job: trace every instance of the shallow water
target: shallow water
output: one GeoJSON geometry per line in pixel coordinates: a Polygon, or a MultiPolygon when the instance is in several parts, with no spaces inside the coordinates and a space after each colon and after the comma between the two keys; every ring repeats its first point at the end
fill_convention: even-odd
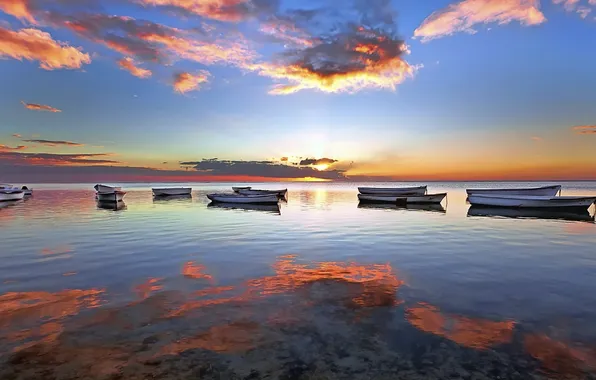
{"type": "MultiPolygon", "coordinates": [[[[50,371],[56,378],[101,377],[147,378],[151,376],[179,378],[385,378],[508,378],[547,377],[591,378],[596,370],[596,235],[593,207],[585,213],[524,212],[471,209],[465,200],[465,187],[512,186],[492,183],[431,183],[428,192],[448,192],[448,200],[440,207],[399,208],[394,206],[358,205],[356,184],[318,183],[261,184],[269,188],[289,187],[289,198],[278,207],[227,208],[209,206],[205,193],[227,190],[233,184],[194,184],[191,199],[154,200],[147,184],[128,184],[124,207],[118,210],[99,208],[90,185],[37,185],[33,197],[21,203],[0,205],[0,352],[6,361],[1,378],[36,378],[50,371]]],[[[564,183],[563,195],[596,195],[596,182],[564,183]]]]}

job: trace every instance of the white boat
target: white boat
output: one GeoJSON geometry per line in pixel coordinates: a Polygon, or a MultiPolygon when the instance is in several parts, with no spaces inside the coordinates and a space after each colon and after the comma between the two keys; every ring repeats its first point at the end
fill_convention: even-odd
{"type": "Polygon", "coordinates": [[[175,196],[190,195],[192,190],[192,188],[152,188],[153,195],[156,196],[175,196]]]}
{"type": "Polygon", "coordinates": [[[26,197],[27,196],[31,196],[33,192],[33,189],[30,189],[26,186],[22,186],[21,189],[22,190],[24,191],[26,197]]]}
{"type": "Polygon", "coordinates": [[[247,187],[232,187],[232,190],[235,192],[239,192],[241,190],[249,190],[252,188],[249,186],[247,187]]]}
{"type": "Polygon", "coordinates": [[[17,188],[12,188],[14,189],[0,189],[0,201],[10,201],[21,200],[25,197],[25,193],[24,191],[17,188]]]}
{"type": "Polygon", "coordinates": [[[277,190],[268,190],[248,189],[240,189],[237,193],[244,195],[276,195],[282,197],[286,195],[288,190],[287,189],[277,190]]]}
{"type": "Polygon", "coordinates": [[[362,194],[371,194],[398,195],[402,194],[413,195],[422,195],[426,194],[427,190],[427,186],[419,186],[415,187],[388,188],[368,187],[358,187],[359,192],[362,194]]]}
{"type": "Polygon", "coordinates": [[[231,203],[236,203],[243,204],[241,203],[268,204],[277,204],[279,200],[277,194],[259,195],[254,195],[232,194],[207,194],[207,198],[214,202],[231,203]]]}
{"type": "Polygon", "coordinates": [[[358,197],[361,202],[370,202],[393,203],[406,204],[410,203],[425,204],[437,204],[442,202],[445,197],[446,197],[447,193],[442,193],[438,194],[416,195],[403,195],[397,196],[393,194],[358,194],[358,197]]]}
{"type": "Polygon", "coordinates": [[[97,192],[96,197],[97,195],[97,200],[100,202],[119,202],[123,201],[124,195],[125,197],[126,192],[119,190],[113,190],[115,191],[101,192],[97,192]]]}
{"type": "Polygon", "coordinates": [[[499,195],[472,195],[468,197],[468,201],[474,206],[504,207],[523,208],[569,208],[586,209],[596,202],[596,196],[587,197],[581,196],[561,196],[557,197],[545,196],[532,196],[510,195],[499,195]]]}
{"type": "Polygon", "coordinates": [[[551,185],[553,186],[548,186],[532,188],[509,188],[497,189],[499,188],[491,189],[467,189],[466,191],[468,195],[501,195],[524,196],[548,196],[553,197],[557,195],[561,190],[561,185],[551,185]]]}
{"type": "Polygon", "coordinates": [[[95,191],[99,193],[104,193],[116,191],[121,191],[121,187],[116,187],[105,185],[100,184],[96,184],[94,187],[95,191]]]}

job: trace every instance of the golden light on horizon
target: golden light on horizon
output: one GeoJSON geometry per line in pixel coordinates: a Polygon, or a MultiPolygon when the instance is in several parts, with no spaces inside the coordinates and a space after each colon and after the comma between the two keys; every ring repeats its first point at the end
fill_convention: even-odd
{"type": "Polygon", "coordinates": [[[320,171],[323,171],[329,168],[329,164],[321,164],[319,165],[312,166],[317,170],[320,171]]]}

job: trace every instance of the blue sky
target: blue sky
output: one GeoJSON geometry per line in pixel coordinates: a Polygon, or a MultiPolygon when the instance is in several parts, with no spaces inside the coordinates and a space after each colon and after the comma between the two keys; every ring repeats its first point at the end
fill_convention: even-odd
{"type": "Polygon", "coordinates": [[[116,166],[141,167],[172,171],[180,170],[180,162],[206,159],[268,161],[275,165],[305,157],[334,159],[336,163],[316,170],[341,172],[344,176],[377,176],[385,178],[502,178],[535,176],[573,178],[582,174],[572,170],[580,162],[595,171],[596,96],[595,51],[590,42],[596,40],[596,4],[544,0],[384,1],[359,2],[307,1],[226,0],[234,7],[224,7],[225,0],[159,0],[171,6],[151,6],[158,0],[143,0],[115,3],[109,0],[83,1],[76,7],[44,0],[13,0],[0,8],[0,27],[5,31],[0,39],[0,68],[3,78],[0,94],[0,153],[10,165],[41,166],[99,165],[88,154],[108,154],[116,166]],[[131,17],[136,25],[145,19],[162,28],[175,28],[189,44],[208,42],[227,53],[242,45],[241,54],[212,62],[213,56],[203,51],[189,59],[185,51],[141,38],[144,45],[155,46],[168,60],[157,63],[144,56],[126,53],[104,45],[110,34],[131,37],[120,29],[111,29],[105,21],[97,31],[81,33],[68,25],[110,15],[131,17]],[[48,57],[48,50],[23,56],[33,45],[19,31],[30,29],[48,33],[59,50],[67,45],[88,56],[88,63],[61,63],[50,69],[39,68],[48,57]],[[265,71],[274,65],[275,71],[312,58],[311,51],[323,51],[338,76],[317,76],[316,82],[277,78],[265,71]],[[260,30],[265,24],[282,25],[293,29],[311,45],[275,42],[260,30]],[[376,70],[389,60],[408,66],[411,71],[384,88],[378,88],[376,70]],[[173,75],[182,72],[207,75],[193,90],[182,93],[173,88],[173,75]],[[137,66],[152,72],[151,78],[140,78],[119,67],[116,61],[129,57],[137,66]],[[276,84],[309,83],[296,91],[282,96],[269,93],[276,84]],[[367,71],[366,77],[355,85],[342,85],[341,78],[367,71]],[[305,21],[296,17],[295,9],[317,10],[317,15],[305,21]],[[21,102],[50,106],[62,112],[46,112],[22,106],[21,102]],[[42,143],[24,143],[23,139],[77,142],[78,146],[42,143]],[[372,52],[356,51],[363,41],[378,43],[372,52]],[[80,154],[79,162],[62,162],[60,155],[80,154]],[[392,52],[402,38],[410,54],[392,52]],[[353,69],[354,63],[369,62],[364,69],[353,69]],[[195,27],[203,29],[202,34],[188,32],[195,27]],[[240,19],[227,19],[241,10],[240,19]],[[463,23],[469,26],[467,31],[458,30],[463,23]],[[344,38],[340,44],[328,43],[344,38]],[[359,24],[366,29],[354,31],[359,24]]]}

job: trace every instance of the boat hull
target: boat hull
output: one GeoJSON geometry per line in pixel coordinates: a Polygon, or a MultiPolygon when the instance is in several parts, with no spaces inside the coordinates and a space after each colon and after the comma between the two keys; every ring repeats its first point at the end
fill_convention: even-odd
{"type": "Polygon", "coordinates": [[[97,208],[102,209],[116,211],[122,210],[126,209],[126,204],[122,201],[117,202],[107,201],[97,201],[97,208]]]}
{"type": "Polygon", "coordinates": [[[551,186],[547,186],[534,188],[501,189],[467,189],[466,191],[468,195],[500,195],[523,196],[548,196],[552,197],[556,196],[561,189],[561,185],[555,185],[551,186]]]}
{"type": "Polygon", "coordinates": [[[474,206],[495,207],[522,208],[530,208],[551,209],[555,208],[564,209],[586,209],[596,202],[596,197],[577,197],[573,196],[561,197],[520,196],[513,196],[497,195],[493,196],[485,195],[474,195],[467,197],[470,204],[474,206]]]}
{"type": "Polygon", "coordinates": [[[192,188],[153,188],[152,191],[154,196],[177,196],[190,195],[192,191],[192,188]]]}
{"type": "Polygon", "coordinates": [[[95,191],[99,193],[106,193],[116,191],[118,191],[122,189],[119,187],[114,187],[106,185],[98,184],[97,183],[94,187],[95,191]]]}
{"type": "Polygon", "coordinates": [[[416,195],[412,195],[398,196],[391,194],[387,195],[387,194],[374,195],[370,194],[358,194],[358,197],[361,202],[393,203],[418,204],[440,204],[446,196],[446,193],[442,193],[440,194],[416,195]]]}
{"type": "Polygon", "coordinates": [[[232,190],[235,192],[239,192],[241,190],[249,190],[252,188],[249,186],[247,187],[232,187],[232,190]]]}
{"type": "Polygon", "coordinates": [[[277,195],[252,195],[230,194],[208,194],[207,198],[214,202],[233,204],[277,204],[279,200],[277,195]]]}
{"type": "Polygon", "coordinates": [[[120,191],[113,191],[111,192],[98,192],[97,195],[97,200],[100,202],[119,202],[123,201],[124,195],[125,197],[126,192],[120,191]]]}
{"type": "Polygon", "coordinates": [[[266,190],[246,189],[241,189],[237,192],[242,195],[276,195],[282,197],[286,195],[287,193],[287,189],[277,190],[266,190]]]}
{"type": "Polygon", "coordinates": [[[361,194],[372,194],[395,195],[425,195],[427,191],[427,186],[420,186],[416,187],[391,188],[358,187],[358,189],[361,194]]]}
{"type": "Polygon", "coordinates": [[[25,197],[25,192],[21,190],[0,190],[0,201],[10,201],[21,200],[25,197]]]}

